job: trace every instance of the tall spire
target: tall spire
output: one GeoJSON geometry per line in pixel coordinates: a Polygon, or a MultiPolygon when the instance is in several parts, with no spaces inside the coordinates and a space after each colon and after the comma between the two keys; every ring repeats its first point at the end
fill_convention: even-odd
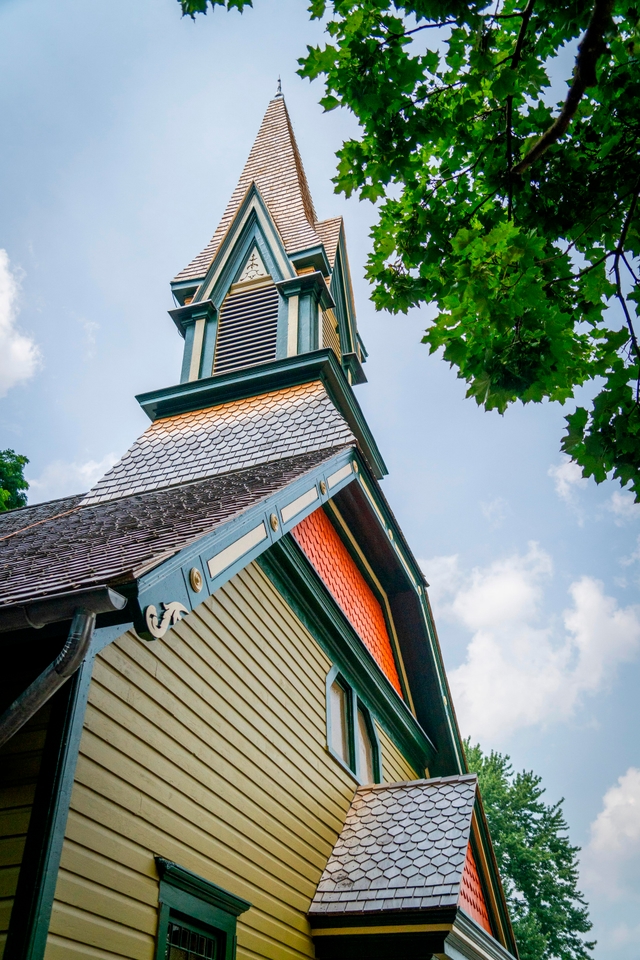
{"type": "Polygon", "coordinates": [[[270,102],[239,181],[210,243],[189,265],[176,276],[175,282],[201,278],[205,274],[251,184],[255,183],[270,212],[288,253],[292,253],[319,245],[321,241],[315,229],[316,214],[286,105],[279,86],[277,95],[270,102]]]}

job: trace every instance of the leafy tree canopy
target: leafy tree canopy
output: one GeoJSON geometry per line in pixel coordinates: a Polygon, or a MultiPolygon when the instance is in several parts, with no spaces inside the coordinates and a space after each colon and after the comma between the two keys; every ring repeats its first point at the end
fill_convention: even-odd
{"type": "MultiPolygon", "coordinates": [[[[490,4],[452,0],[416,0],[410,3],[375,0],[311,0],[310,17],[326,19],[329,42],[300,59],[302,77],[325,77],[324,109],[347,106],[360,122],[361,139],[346,141],[338,154],[337,190],[379,203],[367,273],[377,307],[396,313],[424,303],[434,303],[439,311],[423,337],[431,352],[441,349],[478,404],[503,412],[513,402],[569,401],[584,384],[594,399],[569,414],[561,448],[599,483],[612,473],[640,499],[640,352],[634,327],[640,295],[638,258],[640,254],[640,8],[624,0],[496,0],[490,4]],[[550,78],[561,74],[569,88],[563,102],[551,103],[550,78]]],[[[206,12],[207,0],[180,0],[184,13],[206,12]]],[[[208,0],[240,11],[251,0],[208,0]]]]}
{"type": "Polygon", "coordinates": [[[30,487],[23,474],[24,467],[29,463],[28,458],[17,454],[11,449],[0,450],[0,512],[21,507],[27,504],[26,490],[30,487]]]}
{"type": "Polygon", "coordinates": [[[571,845],[566,835],[568,828],[562,812],[562,801],[554,805],[544,804],[540,777],[528,770],[514,775],[509,756],[493,752],[486,756],[479,745],[472,746],[468,739],[465,744],[469,769],[478,774],[480,789],[513,924],[521,960],[586,960],[595,943],[585,942],[581,935],[591,930],[587,907],[577,887],[579,848],[571,845]]]}

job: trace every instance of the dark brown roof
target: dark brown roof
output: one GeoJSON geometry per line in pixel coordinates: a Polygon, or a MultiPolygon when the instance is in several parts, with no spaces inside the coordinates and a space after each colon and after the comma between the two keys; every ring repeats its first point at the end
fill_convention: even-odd
{"type": "Polygon", "coordinates": [[[204,277],[251,184],[255,183],[270,212],[288,253],[316,246],[321,242],[314,228],[316,216],[306,177],[284,99],[280,96],[270,102],[242,174],[213,237],[201,253],[175,277],[174,283],[204,277]]]}
{"type": "Polygon", "coordinates": [[[0,519],[0,546],[2,561],[0,572],[0,606],[99,584],[115,584],[131,581],[230,518],[255,505],[335,455],[336,447],[228,473],[214,478],[147,492],[95,505],[82,506],[79,496],[10,512],[0,519]]]}
{"type": "Polygon", "coordinates": [[[477,784],[476,775],[465,775],[410,782],[359,787],[356,792],[341,834],[328,861],[310,908],[310,914],[324,916],[453,907],[457,905],[469,838],[477,784]]]}

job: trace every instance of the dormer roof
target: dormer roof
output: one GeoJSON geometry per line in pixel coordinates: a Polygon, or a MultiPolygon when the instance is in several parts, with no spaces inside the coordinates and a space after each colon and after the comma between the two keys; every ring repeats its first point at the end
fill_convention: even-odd
{"type": "Polygon", "coordinates": [[[293,253],[320,245],[322,241],[315,227],[317,217],[284,98],[280,95],[270,101],[259,131],[240,178],[219,224],[209,244],[174,279],[174,284],[202,278],[211,264],[230,226],[252,183],[256,185],[275,223],[287,253],[293,253]]]}

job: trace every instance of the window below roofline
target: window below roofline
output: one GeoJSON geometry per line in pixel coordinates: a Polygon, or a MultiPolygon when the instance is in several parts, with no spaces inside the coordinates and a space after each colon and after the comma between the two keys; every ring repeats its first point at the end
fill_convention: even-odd
{"type": "Polygon", "coordinates": [[[187,951],[187,955],[208,958],[212,960],[236,960],[236,918],[250,908],[250,903],[174,862],[156,856],[156,865],[160,876],[159,895],[159,911],[155,960],[164,960],[181,949],[181,942],[193,941],[201,952],[187,951]]]}
{"type": "Polygon", "coordinates": [[[326,749],[338,764],[355,779],[359,785],[382,782],[381,750],[375,723],[369,710],[358,696],[353,686],[338,667],[334,665],[327,675],[326,682],[326,749]]]}

